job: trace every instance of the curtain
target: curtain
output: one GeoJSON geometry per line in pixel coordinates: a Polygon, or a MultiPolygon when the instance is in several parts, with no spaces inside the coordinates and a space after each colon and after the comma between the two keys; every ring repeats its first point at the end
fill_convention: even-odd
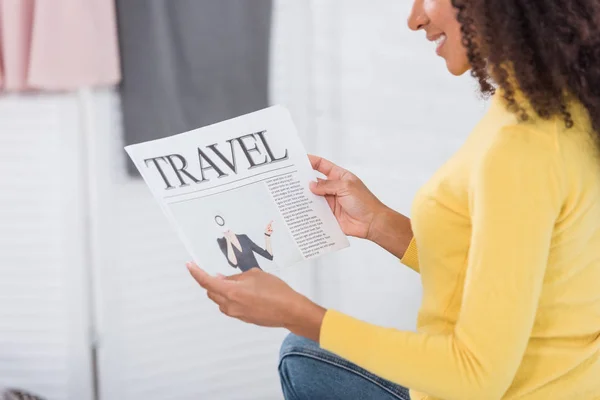
{"type": "MultiPolygon", "coordinates": [[[[272,0],[118,0],[117,9],[123,76],[121,91],[125,144],[131,144],[172,135],[254,111],[268,106],[269,49],[270,44],[272,0]]],[[[137,177],[135,167],[129,162],[129,171],[137,177]]]]}
{"type": "Polygon", "coordinates": [[[7,91],[42,90],[72,90],[80,87],[114,85],[120,81],[120,71],[116,27],[114,0],[0,0],[0,90],[7,91]]]}

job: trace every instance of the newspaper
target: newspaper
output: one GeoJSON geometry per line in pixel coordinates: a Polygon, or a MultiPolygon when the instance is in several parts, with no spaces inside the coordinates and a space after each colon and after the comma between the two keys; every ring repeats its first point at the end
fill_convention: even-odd
{"type": "Polygon", "coordinates": [[[283,106],[274,106],[229,120],[165,138],[128,146],[125,149],[194,261],[209,273],[229,275],[257,268],[270,272],[276,272],[312,258],[347,247],[349,243],[324,198],[313,194],[309,189],[309,182],[316,179],[317,174],[312,168],[306,152],[298,136],[289,112],[283,106]]]}

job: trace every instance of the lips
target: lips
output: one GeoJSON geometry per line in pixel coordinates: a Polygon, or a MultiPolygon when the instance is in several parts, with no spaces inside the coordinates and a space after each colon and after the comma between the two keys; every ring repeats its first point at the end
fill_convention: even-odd
{"type": "Polygon", "coordinates": [[[434,41],[440,37],[441,36],[446,34],[442,31],[435,33],[427,33],[426,36],[427,40],[432,41],[434,41]]]}
{"type": "Polygon", "coordinates": [[[427,39],[435,43],[436,45],[436,51],[439,55],[440,50],[445,42],[447,38],[447,37],[445,33],[440,33],[438,34],[433,35],[429,35],[428,34],[427,39]]]}
{"type": "Polygon", "coordinates": [[[445,42],[446,38],[447,38],[445,34],[442,34],[438,36],[434,41],[435,42],[437,47],[439,47],[445,42]]]}

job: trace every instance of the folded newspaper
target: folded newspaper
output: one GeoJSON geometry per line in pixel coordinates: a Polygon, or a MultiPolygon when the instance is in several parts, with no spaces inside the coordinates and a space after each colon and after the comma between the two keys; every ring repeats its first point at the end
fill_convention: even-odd
{"type": "Polygon", "coordinates": [[[349,246],[348,239],[341,230],[325,199],[309,191],[309,182],[318,176],[311,165],[288,111],[283,106],[274,106],[222,122],[165,138],[128,146],[125,149],[195,262],[209,273],[229,275],[257,268],[270,272],[276,272],[298,263],[349,246]]]}

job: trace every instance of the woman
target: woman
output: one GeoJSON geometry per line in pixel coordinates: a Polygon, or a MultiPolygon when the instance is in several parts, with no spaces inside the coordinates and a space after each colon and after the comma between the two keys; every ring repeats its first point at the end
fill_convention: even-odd
{"type": "Polygon", "coordinates": [[[217,239],[217,244],[231,267],[240,269],[243,273],[253,268],[257,268],[261,269],[254,252],[269,260],[274,259],[271,241],[271,236],[273,232],[272,221],[268,223],[264,231],[265,241],[265,248],[263,249],[253,241],[245,234],[237,234],[225,226],[225,221],[220,215],[216,215],[215,220],[223,236],[217,239]]]}
{"type": "Polygon", "coordinates": [[[346,234],[373,240],[421,274],[424,292],[416,333],[373,326],[311,302],[274,277],[257,270],[229,278],[213,278],[192,265],[189,270],[225,314],[256,324],[288,328],[293,334],[284,343],[280,368],[283,388],[287,399],[528,399],[600,399],[600,151],[600,3],[596,0],[415,0],[408,23],[412,30],[425,30],[428,39],[438,42],[437,50],[452,74],[459,75],[471,70],[486,94],[495,91],[489,111],[459,150],[418,192],[412,206],[412,221],[381,204],[355,176],[323,159],[312,157],[313,166],[329,178],[311,186],[314,193],[326,196],[346,234]]]}

